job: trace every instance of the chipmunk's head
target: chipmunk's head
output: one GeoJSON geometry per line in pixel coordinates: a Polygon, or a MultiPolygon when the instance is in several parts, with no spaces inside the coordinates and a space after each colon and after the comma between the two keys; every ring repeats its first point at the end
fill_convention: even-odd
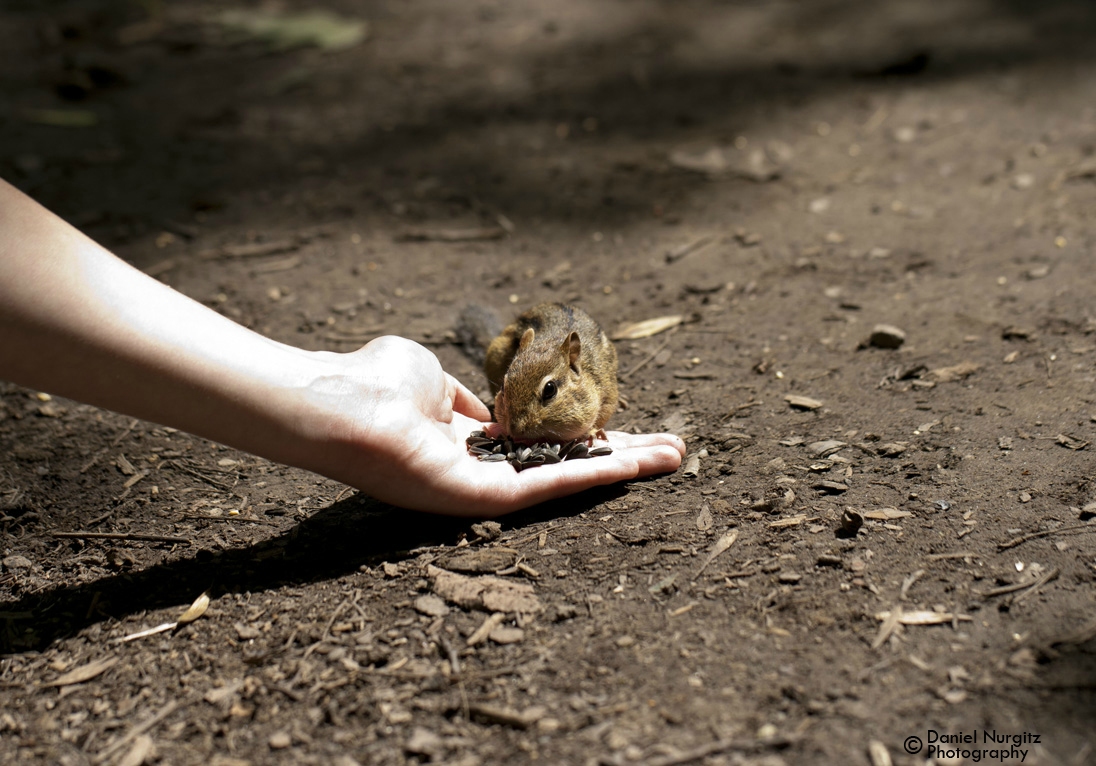
{"type": "Polygon", "coordinates": [[[564,442],[589,436],[599,413],[600,400],[596,388],[584,373],[581,359],[582,347],[578,332],[572,332],[560,343],[554,344],[547,340],[539,341],[534,328],[528,328],[522,335],[517,353],[506,374],[495,400],[495,417],[506,433],[516,441],[532,442],[543,441],[564,442]]]}

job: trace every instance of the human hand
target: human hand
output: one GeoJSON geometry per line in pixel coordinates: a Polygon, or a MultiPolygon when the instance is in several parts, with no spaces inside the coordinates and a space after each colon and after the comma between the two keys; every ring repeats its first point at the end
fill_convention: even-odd
{"type": "Polygon", "coordinates": [[[472,431],[482,429],[491,416],[487,408],[471,391],[443,371],[435,355],[417,343],[397,337],[383,337],[350,354],[322,354],[326,363],[335,369],[310,388],[313,416],[321,424],[313,460],[307,468],[347,483],[376,498],[401,507],[453,515],[496,516],[596,486],[676,470],[686,450],[681,438],[668,434],[635,435],[612,431],[608,434],[612,455],[536,467],[519,473],[506,463],[481,462],[468,454],[465,441],[472,431]]]}

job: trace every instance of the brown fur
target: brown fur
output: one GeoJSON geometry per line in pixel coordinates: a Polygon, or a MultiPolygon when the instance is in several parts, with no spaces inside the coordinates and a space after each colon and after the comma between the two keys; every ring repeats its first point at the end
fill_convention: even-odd
{"type": "Polygon", "coordinates": [[[495,418],[513,439],[527,441],[564,441],[591,437],[601,432],[616,408],[618,400],[616,350],[598,324],[580,308],[557,303],[541,303],[522,314],[488,345],[485,363],[485,371],[495,398],[495,418]],[[550,380],[555,385],[556,394],[545,402],[545,383],[550,380]]]}

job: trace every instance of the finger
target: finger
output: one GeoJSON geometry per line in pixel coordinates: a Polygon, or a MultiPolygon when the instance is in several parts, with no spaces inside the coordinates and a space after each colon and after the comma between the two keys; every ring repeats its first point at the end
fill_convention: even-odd
{"type": "Polygon", "coordinates": [[[587,460],[579,460],[558,464],[540,466],[517,473],[506,463],[479,463],[477,467],[479,490],[474,498],[470,498],[466,512],[480,515],[497,516],[598,486],[628,480],[639,475],[640,463],[632,457],[614,455],[587,460]]]}
{"type": "Polygon", "coordinates": [[[686,452],[685,442],[679,437],[673,434],[665,433],[641,434],[631,434],[624,432],[612,431],[607,433],[610,445],[616,448],[652,447],[662,445],[669,446],[677,450],[683,457],[686,452]]]}
{"type": "Polygon", "coordinates": [[[622,451],[622,456],[636,460],[638,467],[637,477],[641,477],[674,472],[680,467],[682,460],[682,453],[672,445],[664,444],[650,447],[627,448],[622,451]]]}
{"type": "Polygon", "coordinates": [[[450,388],[449,393],[453,403],[453,408],[455,412],[480,421],[490,420],[490,412],[486,405],[470,390],[452,376],[446,373],[450,388]]]}

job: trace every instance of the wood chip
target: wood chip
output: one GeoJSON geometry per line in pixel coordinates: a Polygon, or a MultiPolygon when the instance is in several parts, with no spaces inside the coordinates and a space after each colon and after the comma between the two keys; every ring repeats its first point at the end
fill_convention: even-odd
{"type": "Polygon", "coordinates": [[[951,382],[961,380],[973,374],[981,369],[982,365],[974,362],[966,361],[952,366],[933,369],[927,373],[938,382],[951,382]]]}
{"type": "Polygon", "coordinates": [[[161,624],[157,626],[122,637],[114,640],[117,643],[127,643],[131,641],[174,630],[179,625],[175,622],[161,624]]]}
{"type": "Polygon", "coordinates": [[[497,612],[488,616],[480,626],[469,636],[466,642],[468,646],[475,646],[485,642],[490,634],[505,621],[506,615],[500,612],[497,612]]]}
{"type": "Polygon", "coordinates": [[[612,340],[635,340],[653,336],[678,326],[684,321],[684,315],[667,315],[622,325],[610,336],[612,340]]]}
{"type": "Polygon", "coordinates": [[[43,684],[48,687],[59,687],[86,682],[100,675],[115,665],[120,659],[115,656],[108,656],[88,663],[64,674],[53,681],[43,684]]]}
{"type": "Polygon", "coordinates": [[[494,573],[514,566],[519,554],[517,550],[500,547],[491,548],[470,548],[451,552],[440,557],[435,563],[440,568],[456,572],[475,574],[494,573]]]}
{"type": "Polygon", "coordinates": [[[882,613],[886,615],[878,633],[871,645],[872,650],[877,649],[884,644],[897,629],[903,614],[901,607],[897,607],[890,612],[882,613]]]}
{"type": "Polygon", "coordinates": [[[435,593],[448,601],[464,608],[493,612],[516,613],[521,618],[529,618],[545,610],[532,585],[522,582],[515,582],[492,576],[470,577],[458,574],[430,565],[427,569],[427,574],[432,580],[435,593]]]}
{"type": "Polygon", "coordinates": [[[909,517],[913,515],[910,511],[899,510],[892,507],[887,507],[876,510],[867,512],[863,514],[864,518],[875,520],[881,520],[886,521],[909,517]]]}
{"type": "Polygon", "coordinates": [[[811,411],[821,408],[823,406],[823,402],[809,397],[796,395],[787,395],[783,398],[792,408],[811,411]]]}
{"type": "Polygon", "coordinates": [[[800,525],[804,523],[807,519],[807,514],[799,514],[792,517],[777,520],[769,523],[769,528],[777,529],[800,525]]]}
{"type": "Polygon", "coordinates": [[[502,645],[513,644],[521,642],[524,638],[525,633],[523,629],[515,627],[500,626],[490,631],[488,637],[492,642],[502,645]]]}
{"type": "Polygon", "coordinates": [[[902,625],[917,626],[944,624],[950,624],[956,621],[972,621],[973,618],[967,615],[921,610],[905,612],[899,607],[893,611],[885,611],[875,614],[875,619],[886,622],[893,617],[902,625]]]}
{"type": "Polygon", "coordinates": [[[486,703],[475,703],[468,706],[468,710],[471,717],[489,723],[499,724],[519,729],[526,729],[533,725],[547,714],[546,708],[539,706],[530,707],[523,711],[519,711],[513,708],[498,706],[486,703]]]}

